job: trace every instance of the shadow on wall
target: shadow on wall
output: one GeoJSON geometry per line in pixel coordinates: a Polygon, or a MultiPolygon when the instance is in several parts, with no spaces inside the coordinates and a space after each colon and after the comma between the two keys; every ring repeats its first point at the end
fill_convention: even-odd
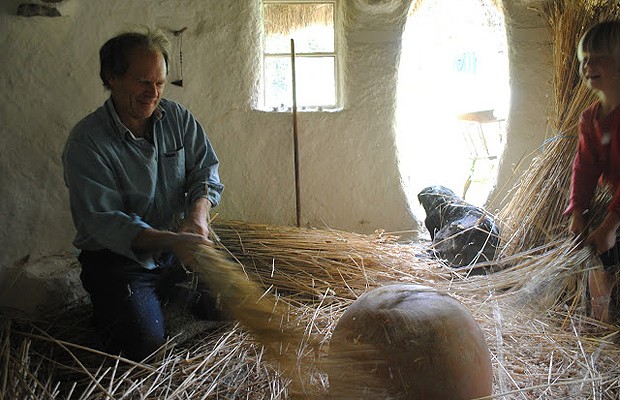
{"type": "Polygon", "coordinates": [[[33,260],[25,258],[12,267],[4,271],[2,283],[0,287],[0,312],[4,315],[27,318],[42,319],[48,318],[50,313],[64,308],[68,305],[86,301],[87,295],[81,284],[79,276],[81,271],[79,264],[74,255],[67,253],[65,254],[52,255],[33,260]]]}
{"type": "Polygon", "coordinates": [[[7,15],[17,15],[17,10],[20,4],[24,4],[31,3],[30,1],[24,0],[4,0],[0,2],[0,14],[7,15]]]}
{"type": "Polygon", "coordinates": [[[45,3],[38,0],[2,0],[0,3],[0,14],[4,15],[17,16],[18,14],[18,9],[22,10],[21,15],[26,17],[37,16],[61,16],[70,14],[71,5],[67,6],[67,4],[77,3],[71,0],[47,0],[45,3]]]}

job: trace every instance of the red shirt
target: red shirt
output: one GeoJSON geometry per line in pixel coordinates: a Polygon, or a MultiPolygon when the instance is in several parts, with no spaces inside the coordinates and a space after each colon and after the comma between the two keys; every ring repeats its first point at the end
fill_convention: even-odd
{"type": "Polygon", "coordinates": [[[598,183],[609,184],[614,193],[608,210],[614,210],[620,215],[620,106],[616,107],[611,113],[599,120],[597,116],[601,103],[597,101],[585,110],[581,115],[579,123],[579,141],[577,153],[573,164],[572,187],[569,207],[565,213],[571,212],[575,208],[585,210],[589,208],[598,183]]]}

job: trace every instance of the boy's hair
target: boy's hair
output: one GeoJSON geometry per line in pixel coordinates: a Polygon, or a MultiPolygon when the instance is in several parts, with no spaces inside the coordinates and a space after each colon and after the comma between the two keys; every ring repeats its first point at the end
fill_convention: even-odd
{"type": "Polygon", "coordinates": [[[100,58],[100,77],[106,89],[111,89],[108,79],[111,77],[123,77],[129,67],[129,58],[131,53],[134,49],[139,48],[161,53],[164,57],[167,74],[170,49],[170,43],[161,30],[148,30],[144,33],[134,32],[128,32],[120,34],[108,40],[101,48],[99,52],[100,58]]]}
{"type": "Polygon", "coordinates": [[[583,61],[585,53],[601,53],[613,55],[616,60],[620,60],[620,21],[613,20],[598,23],[587,30],[582,37],[579,42],[577,50],[577,55],[580,62],[583,61]]]}

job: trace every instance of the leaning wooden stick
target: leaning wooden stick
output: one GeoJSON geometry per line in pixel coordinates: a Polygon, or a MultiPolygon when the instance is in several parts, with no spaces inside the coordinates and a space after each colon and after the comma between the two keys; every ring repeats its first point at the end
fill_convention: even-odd
{"type": "Polygon", "coordinates": [[[297,109],[296,77],[296,71],[294,39],[291,39],[291,60],[292,82],[292,100],[293,128],[294,150],[295,178],[296,211],[296,226],[301,227],[301,215],[300,194],[299,171],[299,151],[298,132],[297,109]]]}

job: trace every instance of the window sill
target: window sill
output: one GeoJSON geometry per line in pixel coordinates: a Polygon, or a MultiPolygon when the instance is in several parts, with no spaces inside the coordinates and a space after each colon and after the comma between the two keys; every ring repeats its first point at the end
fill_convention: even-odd
{"type": "MultiPolygon", "coordinates": [[[[297,112],[310,113],[320,113],[322,112],[327,113],[331,113],[343,111],[343,107],[297,107],[297,112]]],[[[271,113],[292,113],[292,107],[288,107],[271,107],[270,108],[264,107],[257,108],[256,110],[259,111],[271,113]]]]}

